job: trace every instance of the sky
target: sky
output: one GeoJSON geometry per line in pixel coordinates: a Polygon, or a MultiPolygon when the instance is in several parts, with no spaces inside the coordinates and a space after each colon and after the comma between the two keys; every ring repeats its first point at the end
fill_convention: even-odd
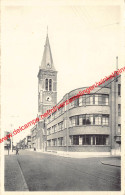
{"type": "MultiPolygon", "coordinates": [[[[104,77],[111,74],[116,68],[116,56],[119,56],[119,68],[122,67],[122,49],[123,45],[122,36],[122,27],[121,10],[120,5],[108,5],[103,6],[76,4],[70,3],[60,4],[56,1],[52,0],[50,4],[41,4],[37,3],[33,5],[24,1],[20,4],[18,0],[17,0],[15,5],[12,0],[3,2],[2,11],[2,40],[2,59],[1,82],[2,94],[1,98],[2,106],[2,132],[16,129],[35,118],[37,116],[38,108],[38,81],[37,74],[41,63],[48,26],[48,34],[55,68],[58,72],[57,82],[57,92],[58,100],[59,102],[66,93],[76,88],[92,85],[104,77]]],[[[30,128],[14,136],[14,143],[15,143],[24,138],[30,132],[30,128]]]]}

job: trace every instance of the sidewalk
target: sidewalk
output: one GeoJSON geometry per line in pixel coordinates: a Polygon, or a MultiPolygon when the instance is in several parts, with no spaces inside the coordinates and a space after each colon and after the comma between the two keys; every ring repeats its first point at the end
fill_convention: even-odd
{"type": "Polygon", "coordinates": [[[108,158],[105,160],[101,160],[101,162],[102,164],[112,166],[121,167],[121,159],[119,157],[116,157],[112,158],[108,159],[108,158]]]}
{"type": "Polygon", "coordinates": [[[116,158],[120,158],[120,156],[113,155],[112,156],[110,152],[100,152],[102,153],[98,152],[100,153],[92,152],[73,152],[57,151],[44,151],[44,152],[40,150],[36,149],[38,150],[34,151],[33,149],[26,149],[27,151],[31,151],[37,153],[35,152],[48,154],[59,156],[62,156],[68,158],[90,158],[94,157],[92,158],[99,157],[103,157],[101,158],[105,157],[109,158],[109,157],[113,158],[111,157],[116,158]]]}
{"type": "Polygon", "coordinates": [[[10,156],[5,155],[5,191],[28,191],[28,188],[23,175],[22,171],[18,162],[18,156],[14,155],[8,155],[10,156]]]}
{"type": "MultiPolygon", "coordinates": [[[[15,155],[16,153],[16,151],[14,149],[12,153],[12,150],[9,150],[9,155],[15,155]]],[[[8,150],[4,150],[4,155],[8,155],[8,150]]]]}

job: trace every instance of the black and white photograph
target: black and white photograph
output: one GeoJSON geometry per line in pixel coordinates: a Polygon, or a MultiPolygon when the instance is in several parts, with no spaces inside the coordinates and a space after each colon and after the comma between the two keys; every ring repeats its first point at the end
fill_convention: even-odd
{"type": "Polygon", "coordinates": [[[125,7],[125,1],[115,0],[92,0],[85,1],[83,0],[46,0],[2,0],[1,3],[1,134],[0,138],[1,166],[1,194],[4,195],[14,193],[26,194],[31,192],[35,194],[38,193],[79,193],[118,194],[123,195],[125,192],[124,164],[125,160],[124,152],[125,136],[124,132],[125,128],[125,104],[124,100],[125,90],[125,7]]]}

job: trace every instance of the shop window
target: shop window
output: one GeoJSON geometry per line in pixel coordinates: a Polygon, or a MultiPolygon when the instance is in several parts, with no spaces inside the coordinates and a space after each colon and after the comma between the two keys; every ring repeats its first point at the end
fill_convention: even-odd
{"type": "Polygon", "coordinates": [[[86,135],[85,138],[86,138],[85,141],[85,145],[91,145],[91,135],[86,135]]]}
{"type": "Polygon", "coordinates": [[[58,145],[61,146],[63,145],[63,137],[59,137],[61,138],[58,138],[58,145]]]}
{"type": "Polygon", "coordinates": [[[79,145],[79,136],[76,135],[76,137],[74,134],[73,139],[73,145],[79,145]]]}

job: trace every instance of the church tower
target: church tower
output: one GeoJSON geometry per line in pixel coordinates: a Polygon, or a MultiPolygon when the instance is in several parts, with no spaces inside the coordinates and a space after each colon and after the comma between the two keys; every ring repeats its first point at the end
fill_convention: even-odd
{"type": "MultiPolygon", "coordinates": [[[[49,40],[48,35],[47,33],[44,49],[43,56],[41,64],[39,68],[38,77],[38,116],[43,114],[57,104],[57,72],[55,69],[52,56],[49,40]]],[[[47,118],[43,119],[37,123],[36,144],[36,148],[37,150],[46,151],[47,147],[47,141],[46,143],[47,138],[46,127],[46,119],[47,118]]]]}
{"type": "Polygon", "coordinates": [[[45,43],[43,56],[42,60],[41,65],[39,68],[38,79],[38,110],[39,114],[43,114],[48,110],[57,104],[57,72],[54,66],[51,50],[49,40],[48,33],[46,37],[46,41],[45,43]]]}

